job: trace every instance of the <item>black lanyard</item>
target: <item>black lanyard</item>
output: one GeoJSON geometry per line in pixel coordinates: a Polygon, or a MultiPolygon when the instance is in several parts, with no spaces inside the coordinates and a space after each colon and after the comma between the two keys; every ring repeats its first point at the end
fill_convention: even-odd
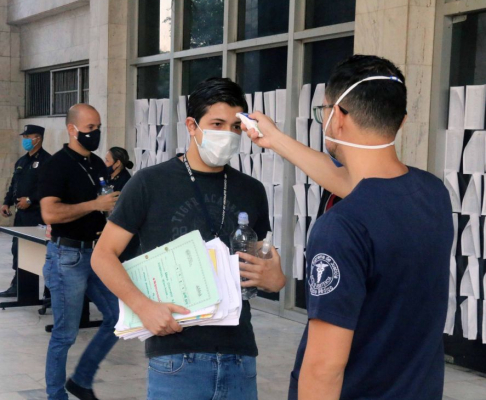
{"type": "Polygon", "coordinates": [[[91,175],[82,164],[73,157],[69,152],[69,151],[64,148],[65,149],[63,149],[66,153],[73,161],[77,162],[78,165],[85,171],[89,178],[92,184],[96,187],[96,185],[91,175]]]}
{"type": "Polygon", "coordinates": [[[225,170],[224,175],[224,184],[223,199],[222,218],[220,226],[218,230],[219,231],[215,231],[210,215],[204,200],[204,197],[199,186],[196,181],[191,168],[187,160],[186,153],[183,156],[183,161],[185,165],[188,172],[190,178],[194,185],[196,196],[198,200],[201,205],[207,224],[210,229],[211,233],[214,237],[218,237],[224,224],[225,216],[226,212],[227,194],[227,174],[225,170]]]}

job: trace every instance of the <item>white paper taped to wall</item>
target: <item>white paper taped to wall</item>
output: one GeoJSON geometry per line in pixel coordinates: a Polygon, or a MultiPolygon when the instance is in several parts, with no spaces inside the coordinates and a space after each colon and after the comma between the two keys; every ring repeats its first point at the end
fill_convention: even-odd
{"type": "Polygon", "coordinates": [[[445,171],[444,176],[444,183],[449,192],[453,212],[462,212],[461,204],[457,172],[453,171],[445,171]]]}
{"type": "Polygon", "coordinates": [[[464,130],[446,130],[446,151],[445,166],[445,170],[459,172],[460,170],[463,144],[464,140],[464,130]]]}
{"type": "Polygon", "coordinates": [[[177,147],[179,148],[183,148],[187,151],[186,147],[188,140],[189,133],[186,126],[185,122],[178,122],[177,125],[177,147]]]}
{"type": "Polygon", "coordinates": [[[476,130],[474,129],[483,130],[484,128],[485,121],[486,101],[486,85],[474,85],[472,86],[466,86],[465,116],[465,124],[464,122],[465,129],[476,130]]]}
{"type": "Polygon", "coordinates": [[[295,166],[296,182],[296,183],[300,183],[302,184],[307,183],[307,176],[300,168],[296,167],[295,166]]]}
{"type": "Polygon", "coordinates": [[[325,88],[325,84],[322,83],[317,85],[314,94],[311,105],[311,119],[315,119],[314,113],[313,112],[313,108],[317,106],[321,106],[324,104],[325,88]]]}
{"type": "Polygon", "coordinates": [[[186,96],[179,96],[178,107],[177,105],[178,122],[184,122],[184,124],[187,117],[187,111],[186,96]]]}
{"type": "Polygon", "coordinates": [[[157,121],[157,104],[156,99],[150,99],[149,102],[149,108],[148,121],[149,125],[154,125],[154,126],[158,124],[157,121]]]}
{"type": "Polygon", "coordinates": [[[466,192],[463,199],[462,206],[462,215],[481,215],[481,183],[483,175],[479,174],[473,174],[470,179],[466,192]]]}
{"type": "Polygon", "coordinates": [[[312,123],[310,129],[310,147],[315,150],[318,151],[322,151],[322,142],[323,138],[322,127],[316,120],[312,120],[312,123]]]}
{"type": "Polygon", "coordinates": [[[307,203],[308,215],[314,219],[316,219],[320,203],[320,199],[321,199],[319,186],[314,184],[311,184],[308,189],[307,199],[307,203]]]}
{"type": "Polygon", "coordinates": [[[269,215],[270,223],[273,230],[273,226],[274,208],[273,210],[274,204],[274,188],[273,184],[269,183],[263,183],[266,192],[268,205],[269,209],[269,215]]]}
{"type": "Polygon", "coordinates": [[[305,185],[303,184],[297,184],[293,186],[293,188],[295,197],[294,208],[294,215],[301,217],[305,217],[306,215],[306,192],[305,185]]]}
{"type": "Polygon", "coordinates": [[[295,246],[294,249],[293,271],[293,278],[295,279],[302,280],[304,276],[305,261],[304,256],[304,246],[295,246]]]}
{"type": "Polygon", "coordinates": [[[458,87],[451,87],[450,90],[449,105],[448,130],[463,130],[464,128],[465,97],[464,86],[458,87]]]}
{"type": "Polygon", "coordinates": [[[455,256],[457,251],[458,231],[458,214],[454,213],[452,215],[454,232],[452,248],[451,249],[451,255],[454,256],[455,256]]]}
{"type": "Polygon", "coordinates": [[[312,111],[310,107],[311,103],[311,84],[305,84],[304,86],[303,84],[299,97],[299,112],[298,117],[309,119],[311,118],[311,111],[312,111]]]}
{"type": "Polygon", "coordinates": [[[471,215],[469,220],[467,224],[462,233],[461,240],[461,248],[463,256],[472,256],[477,258],[481,258],[480,244],[479,221],[479,216],[471,215]]]}
{"type": "Polygon", "coordinates": [[[162,125],[169,125],[170,123],[170,100],[168,99],[162,99],[163,101],[163,106],[162,121],[162,125]]]}
{"type": "Polygon", "coordinates": [[[280,155],[274,154],[274,159],[273,178],[273,182],[275,185],[279,185],[283,184],[284,170],[284,164],[283,159],[280,155]]]}
{"type": "Polygon", "coordinates": [[[278,186],[274,186],[274,216],[282,216],[283,214],[283,185],[276,185],[278,186]]]}
{"type": "Polygon", "coordinates": [[[276,93],[276,107],[275,118],[275,122],[285,122],[286,110],[286,89],[277,89],[275,93],[276,93]]]}
{"type": "Polygon", "coordinates": [[[148,99],[139,99],[135,100],[135,108],[134,106],[135,114],[135,123],[136,125],[143,124],[148,124],[148,116],[149,108],[148,99]]]}
{"type": "Polygon", "coordinates": [[[455,315],[457,307],[457,301],[455,293],[454,295],[449,294],[448,301],[448,306],[445,326],[444,329],[444,334],[453,335],[454,328],[455,322],[455,315]]]}
{"type": "Polygon", "coordinates": [[[252,177],[260,181],[261,181],[262,177],[262,170],[261,155],[262,154],[258,153],[256,154],[252,154],[251,157],[253,162],[252,165],[252,177]]]}
{"type": "Polygon", "coordinates": [[[157,141],[157,126],[155,125],[149,125],[149,144],[148,148],[149,150],[154,152],[156,151],[157,141]]]}
{"type": "Polygon", "coordinates": [[[157,125],[162,125],[163,104],[163,99],[156,99],[157,115],[156,119],[157,125]]]}
{"type": "Polygon", "coordinates": [[[253,112],[258,111],[263,113],[264,109],[263,104],[263,93],[261,92],[255,92],[254,97],[253,112]]]}
{"type": "Polygon", "coordinates": [[[463,157],[463,173],[466,174],[480,173],[484,173],[485,169],[485,131],[475,131],[472,135],[464,150],[463,157]]]}
{"type": "Polygon", "coordinates": [[[460,287],[460,296],[470,296],[476,299],[480,299],[480,289],[479,268],[479,264],[478,259],[473,256],[468,257],[468,264],[461,280],[460,287]]]}
{"type": "Polygon", "coordinates": [[[262,182],[265,183],[273,183],[273,177],[274,159],[274,155],[266,152],[261,154],[262,162],[262,182]]]}
{"type": "Polygon", "coordinates": [[[265,115],[269,116],[274,122],[276,119],[276,92],[274,91],[269,91],[264,93],[264,101],[265,115]]]}
{"type": "Polygon", "coordinates": [[[248,105],[248,114],[249,114],[253,113],[253,109],[252,94],[245,94],[245,98],[248,105]]]}
{"type": "Polygon", "coordinates": [[[309,146],[308,139],[308,119],[304,117],[300,117],[296,118],[296,137],[297,141],[298,141],[306,146],[309,146]]]}
{"type": "Polygon", "coordinates": [[[477,337],[477,300],[471,297],[469,297],[463,301],[460,306],[461,312],[461,318],[463,333],[463,337],[469,340],[475,340],[477,337]]]}
{"type": "Polygon", "coordinates": [[[294,246],[301,246],[305,247],[306,237],[306,218],[307,217],[303,216],[302,217],[298,217],[296,223],[294,230],[294,246]]]}

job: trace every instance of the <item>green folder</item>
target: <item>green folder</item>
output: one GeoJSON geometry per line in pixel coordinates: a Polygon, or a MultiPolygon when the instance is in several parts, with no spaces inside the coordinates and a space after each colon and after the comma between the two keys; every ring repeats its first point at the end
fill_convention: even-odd
{"type": "MultiPolygon", "coordinates": [[[[160,247],[126,262],[123,265],[134,284],[147,297],[157,302],[172,303],[182,306],[193,312],[211,306],[220,302],[220,296],[215,279],[215,272],[200,232],[196,230],[160,247]]],[[[124,305],[123,316],[123,323],[128,329],[142,326],[140,319],[128,306],[124,305]]]]}

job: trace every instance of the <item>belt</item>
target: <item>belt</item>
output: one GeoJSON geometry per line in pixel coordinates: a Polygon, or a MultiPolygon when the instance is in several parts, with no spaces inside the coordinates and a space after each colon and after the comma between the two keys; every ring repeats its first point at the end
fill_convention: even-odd
{"type": "Polygon", "coordinates": [[[94,249],[95,246],[97,242],[97,240],[91,241],[80,241],[67,238],[56,237],[52,237],[51,242],[58,244],[56,245],[60,245],[81,249],[94,249]]]}

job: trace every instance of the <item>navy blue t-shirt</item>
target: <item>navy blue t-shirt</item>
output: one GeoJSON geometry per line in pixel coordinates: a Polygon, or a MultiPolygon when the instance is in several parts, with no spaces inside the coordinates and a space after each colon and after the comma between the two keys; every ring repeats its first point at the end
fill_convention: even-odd
{"type": "MultiPolygon", "coordinates": [[[[441,400],[444,380],[444,358],[442,336],[447,310],[450,253],[453,237],[452,212],[448,191],[440,180],[427,172],[409,167],[409,173],[393,179],[363,179],[351,194],[318,219],[310,235],[307,251],[307,276],[306,289],[308,318],[320,320],[355,331],[348,363],[345,371],[341,400],[390,400],[441,400]]],[[[307,326],[299,347],[291,380],[289,399],[297,398],[297,383],[307,343],[307,326]]]]}

